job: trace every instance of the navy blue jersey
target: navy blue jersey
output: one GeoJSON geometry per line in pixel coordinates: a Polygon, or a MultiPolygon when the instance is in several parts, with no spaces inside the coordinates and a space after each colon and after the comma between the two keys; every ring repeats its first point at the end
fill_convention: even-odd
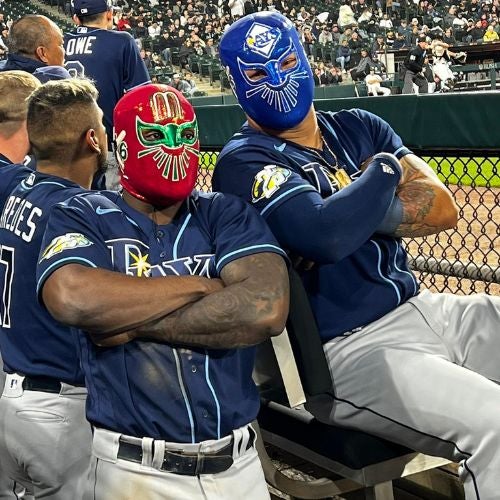
{"type": "MultiPolygon", "coordinates": [[[[219,438],[256,418],[259,406],[259,396],[251,378],[254,361],[254,348],[230,350],[213,350],[178,348],[150,341],[135,340],[121,346],[109,348],[95,346],[83,331],[80,336],[83,366],[88,390],[87,419],[95,425],[137,437],[147,436],[174,442],[195,442],[219,438]]],[[[54,209],[45,234],[38,270],[38,289],[55,269],[70,263],[112,270],[138,277],[188,275],[217,277],[224,266],[235,259],[261,252],[274,252],[285,255],[256,211],[237,198],[227,195],[194,193],[184,204],[170,225],[156,225],[151,219],[127,205],[118,194],[109,198],[95,194],[77,196],[54,209]]]]}
{"type": "Polygon", "coordinates": [[[11,165],[12,163],[12,161],[4,155],[0,153],[0,168],[4,166],[11,165]]]}
{"type": "Polygon", "coordinates": [[[36,172],[22,165],[10,165],[1,168],[0,205],[3,209],[0,220],[0,287],[3,299],[0,303],[0,348],[4,362],[4,370],[8,373],[14,372],[34,376],[48,376],[73,385],[84,385],[84,379],[77,355],[78,351],[77,337],[67,328],[55,321],[44,308],[39,305],[36,292],[36,269],[39,252],[50,209],[57,203],[76,193],[81,192],[82,188],[71,182],[61,178],[36,172]]]}
{"type": "Polygon", "coordinates": [[[114,107],[125,92],[150,81],[149,75],[140,54],[136,42],[129,33],[81,26],[71,33],[66,33],[64,38],[66,69],[74,76],[84,76],[93,80],[99,92],[98,103],[104,114],[104,122],[108,136],[108,142],[111,143],[113,136],[113,127],[112,123],[114,107]]]}
{"type": "MultiPolygon", "coordinates": [[[[338,172],[338,167],[342,168],[354,183],[361,173],[359,167],[363,161],[380,152],[394,153],[399,159],[410,152],[386,122],[369,112],[355,109],[350,111],[330,112],[317,112],[319,126],[326,142],[330,147],[321,152],[259,132],[245,124],[223,149],[218,158],[212,181],[213,190],[236,194],[255,206],[274,229],[270,215],[289,199],[311,190],[319,192],[324,199],[335,194],[342,188],[342,178],[338,172]]],[[[322,263],[302,275],[321,334],[324,341],[367,324],[379,318],[418,292],[418,282],[407,266],[407,256],[399,239],[374,233],[368,240],[348,256],[336,263],[322,263]]],[[[338,238],[351,238],[356,229],[352,227],[353,233],[339,234],[338,238]]],[[[289,220],[291,227],[295,221],[289,220]]]]}

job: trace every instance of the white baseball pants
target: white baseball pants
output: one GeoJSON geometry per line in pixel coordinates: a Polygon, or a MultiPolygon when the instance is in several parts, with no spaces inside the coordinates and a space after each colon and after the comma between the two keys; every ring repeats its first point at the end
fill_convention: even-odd
{"type": "Polygon", "coordinates": [[[329,407],[308,408],[320,420],[362,430],[427,454],[444,457],[460,463],[460,476],[464,483],[467,500],[498,500],[500,471],[500,349],[500,298],[483,294],[467,296],[456,296],[449,294],[434,294],[424,291],[382,318],[368,325],[356,333],[333,339],[324,346],[333,379],[336,401],[329,407]]]}
{"type": "Polygon", "coordinates": [[[60,394],[26,390],[22,388],[23,376],[7,374],[4,390],[0,402],[0,421],[2,428],[0,435],[0,467],[6,475],[32,492],[37,499],[64,500],[82,500],[88,480],[92,437],[90,426],[85,417],[86,389],[63,384],[60,394]]]}

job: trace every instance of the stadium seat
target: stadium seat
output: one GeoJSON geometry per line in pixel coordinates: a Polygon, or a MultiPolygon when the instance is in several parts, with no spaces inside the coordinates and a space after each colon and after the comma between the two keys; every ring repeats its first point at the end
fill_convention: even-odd
{"type": "Polygon", "coordinates": [[[295,498],[323,498],[362,489],[366,497],[375,500],[393,500],[392,480],[449,463],[446,459],[424,455],[404,447],[362,432],[321,423],[306,410],[308,402],[322,400],[331,401],[334,397],[332,382],[319,335],[305,289],[297,272],[290,269],[290,312],[285,332],[259,348],[254,377],[261,391],[262,405],[258,418],[261,438],[258,447],[267,482],[279,490],[295,498]],[[324,478],[308,481],[286,477],[278,471],[268,455],[263,443],[268,443],[341,477],[334,480],[324,478]],[[270,344],[274,349],[274,363],[269,363],[272,358],[270,344]]]}

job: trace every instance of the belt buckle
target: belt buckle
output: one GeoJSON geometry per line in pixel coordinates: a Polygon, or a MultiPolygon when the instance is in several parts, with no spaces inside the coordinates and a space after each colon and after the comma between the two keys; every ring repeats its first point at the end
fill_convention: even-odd
{"type": "Polygon", "coordinates": [[[200,453],[194,454],[175,453],[171,451],[165,451],[164,459],[160,468],[164,471],[176,474],[183,475],[195,476],[203,474],[216,474],[227,470],[235,463],[231,455],[218,455],[200,453]]]}

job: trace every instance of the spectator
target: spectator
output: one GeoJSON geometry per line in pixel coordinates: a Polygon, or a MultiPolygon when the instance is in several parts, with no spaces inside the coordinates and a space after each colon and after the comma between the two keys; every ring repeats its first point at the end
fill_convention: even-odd
{"type": "Polygon", "coordinates": [[[373,62],[369,54],[367,49],[361,49],[361,56],[358,64],[350,71],[351,77],[353,81],[359,81],[364,80],[367,75],[369,74],[371,66],[373,66],[373,62]]]}
{"type": "Polygon", "coordinates": [[[407,39],[407,45],[411,47],[413,47],[417,45],[418,39],[420,34],[417,26],[413,26],[411,32],[408,34],[407,39]]]}
{"type": "Polygon", "coordinates": [[[214,39],[212,38],[208,38],[206,44],[204,48],[204,53],[210,57],[214,59],[218,58],[218,50],[214,43],[214,39]]]}
{"type": "Polygon", "coordinates": [[[258,414],[259,396],[251,377],[256,349],[245,349],[282,332],[288,310],[288,281],[284,255],[257,212],[235,197],[193,192],[198,172],[199,138],[194,110],[182,95],[169,87],[147,85],[127,93],[114,109],[119,151],[129,152],[122,156],[123,192],[109,195],[94,193],[72,198],[52,211],[45,237],[45,247],[62,233],[79,234],[88,244],[41,255],[39,292],[48,310],[62,323],[77,328],[78,341],[87,355],[81,357],[89,392],[87,418],[93,425],[93,469],[86,493],[108,499],[154,498],[189,499],[207,498],[259,500],[270,497],[255,446],[255,432],[250,424],[258,414]],[[155,151],[166,153],[142,155],[145,142],[155,151]],[[105,216],[98,216],[101,207],[111,208],[105,216]],[[132,267],[128,261],[133,254],[138,259],[132,267]],[[112,258],[126,252],[128,259],[112,258]],[[186,262],[199,262],[190,269],[186,262]],[[137,136],[138,122],[142,133],[137,136]]]}
{"type": "Polygon", "coordinates": [[[347,73],[346,66],[349,62],[351,58],[351,50],[348,45],[348,40],[343,40],[341,44],[337,49],[337,53],[336,62],[340,64],[341,69],[342,73],[347,73]]]}
{"type": "Polygon", "coordinates": [[[173,75],[172,81],[170,85],[184,95],[189,96],[192,94],[193,90],[191,85],[187,80],[183,78],[182,74],[178,73],[177,73],[173,75]]]}
{"type": "Polygon", "coordinates": [[[73,32],[65,34],[66,68],[75,75],[90,77],[95,82],[99,92],[98,102],[104,114],[104,123],[107,130],[110,167],[106,173],[107,189],[118,187],[119,181],[118,167],[112,154],[113,126],[112,119],[114,106],[121,96],[130,89],[150,81],[148,72],[140,55],[136,42],[128,32],[111,31],[113,14],[112,4],[105,0],[74,0],[74,13],[73,20],[78,26],[73,32]]]}
{"type": "Polygon", "coordinates": [[[463,14],[462,12],[458,12],[456,17],[453,21],[452,29],[456,31],[462,31],[466,29],[467,25],[467,20],[463,14]]]}
{"type": "Polygon", "coordinates": [[[312,34],[311,29],[306,27],[303,31],[302,34],[302,40],[301,40],[305,50],[308,57],[312,57],[314,56],[313,51],[313,49],[315,41],[315,36],[312,34]]]}
{"type": "Polygon", "coordinates": [[[392,21],[387,13],[385,13],[379,23],[379,26],[381,30],[385,31],[389,30],[393,28],[393,24],[392,21]]]}
{"type": "Polygon", "coordinates": [[[408,24],[406,19],[401,19],[400,24],[397,29],[397,33],[402,35],[405,36],[409,33],[410,29],[409,30],[408,24]]]}
{"type": "Polygon", "coordinates": [[[117,24],[116,22],[117,30],[120,31],[131,31],[132,27],[131,28],[130,22],[128,18],[129,17],[124,14],[120,14],[119,17],[117,24]]]}
{"type": "Polygon", "coordinates": [[[319,33],[318,41],[321,45],[325,45],[328,43],[333,43],[333,35],[326,25],[323,25],[322,29],[320,35],[319,33]]]}
{"type": "Polygon", "coordinates": [[[244,4],[244,0],[228,0],[228,6],[230,10],[233,19],[237,19],[243,16],[245,8],[244,4]]]}
{"type": "Polygon", "coordinates": [[[375,42],[373,42],[370,52],[372,56],[375,54],[380,53],[384,53],[387,49],[387,47],[384,36],[382,34],[378,34],[376,38],[375,42]]]}
{"type": "Polygon", "coordinates": [[[447,27],[452,27],[455,20],[457,16],[456,17],[457,10],[456,6],[452,5],[453,6],[450,6],[447,13],[444,18],[444,26],[447,27]]]}
{"type": "MultiPolygon", "coordinates": [[[[179,64],[183,69],[188,68],[189,64],[189,59],[191,55],[195,54],[194,48],[192,42],[188,37],[180,48],[178,56],[179,58],[179,64]]],[[[197,71],[199,71],[199,67],[198,69],[197,71]]]]}
{"type": "Polygon", "coordinates": [[[170,35],[169,31],[164,31],[159,39],[158,44],[158,49],[161,53],[162,57],[166,64],[171,64],[171,49],[174,45],[174,42],[170,35]]]}
{"type": "Polygon", "coordinates": [[[142,19],[137,22],[137,25],[133,30],[134,37],[137,39],[142,39],[147,36],[148,36],[148,29],[144,26],[144,22],[142,19]]]}
{"type": "Polygon", "coordinates": [[[483,40],[486,42],[494,42],[499,40],[499,36],[497,32],[494,31],[494,27],[493,25],[489,25],[484,35],[483,40]]]}
{"type": "Polygon", "coordinates": [[[457,44],[457,40],[456,40],[451,27],[447,28],[446,29],[443,36],[443,42],[444,42],[449,45],[452,46],[457,44]]]}
{"type": "Polygon", "coordinates": [[[359,35],[357,31],[353,31],[350,40],[347,42],[351,50],[352,57],[351,61],[351,65],[355,65],[359,61],[361,48],[365,45],[364,44],[359,35]]]}
{"type": "Polygon", "coordinates": [[[351,38],[353,30],[350,28],[346,28],[340,35],[339,39],[339,43],[342,44],[342,43],[345,39],[348,43],[351,38]]]}
{"type": "Polygon", "coordinates": [[[152,61],[150,55],[151,53],[146,51],[145,49],[140,49],[140,56],[145,66],[148,71],[152,69],[152,61]]]}
{"type": "Polygon", "coordinates": [[[471,39],[470,43],[478,42],[479,41],[483,41],[485,31],[486,31],[483,27],[481,20],[478,20],[475,24],[473,28],[468,34],[470,35],[471,39]]]}
{"type": "Polygon", "coordinates": [[[354,13],[348,2],[348,0],[344,0],[342,4],[339,8],[338,15],[338,24],[341,29],[345,29],[352,26],[356,24],[355,14],[354,13]]]}
{"type": "Polygon", "coordinates": [[[331,29],[334,44],[339,44],[341,41],[341,33],[340,33],[338,25],[334,23],[332,26],[332,31],[331,29]]]}
{"type": "Polygon", "coordinates": [[[339,85],[343,81],[341,68],[332,65],[328,70],[327,73],[327,85],[339,85]]]}
{"type": "Polygon", "coordinates": [[[395,34],[393,30],[389,30],[388,32],[387,30],[386,36],[385,43],[386,41],[387,49],[389,50],[393,49],[393,47],[395,40],[395,34]]]}
{"type": "Polygon", "coordinates": [[[402,33],[398,33],[394,42],[393,47],[392,45],[393,50],[398,50],[409,47],[407,45],[407,44],[405,35],[402,33]]]}
{"type": "Polygon", "coordinates": [[[153,22],[148,28],[148,33],[149,37],[154,38],[156,38],[160,36],[161,34],[161,28],[157,22],[153,22]]]}
{"type": "Polygon", "coordinates": [[[357,24],[361,27],[366,28],[372,19],[373,15],[371,7],[366,6],[361,13],[357,20],[357,24]]]}

